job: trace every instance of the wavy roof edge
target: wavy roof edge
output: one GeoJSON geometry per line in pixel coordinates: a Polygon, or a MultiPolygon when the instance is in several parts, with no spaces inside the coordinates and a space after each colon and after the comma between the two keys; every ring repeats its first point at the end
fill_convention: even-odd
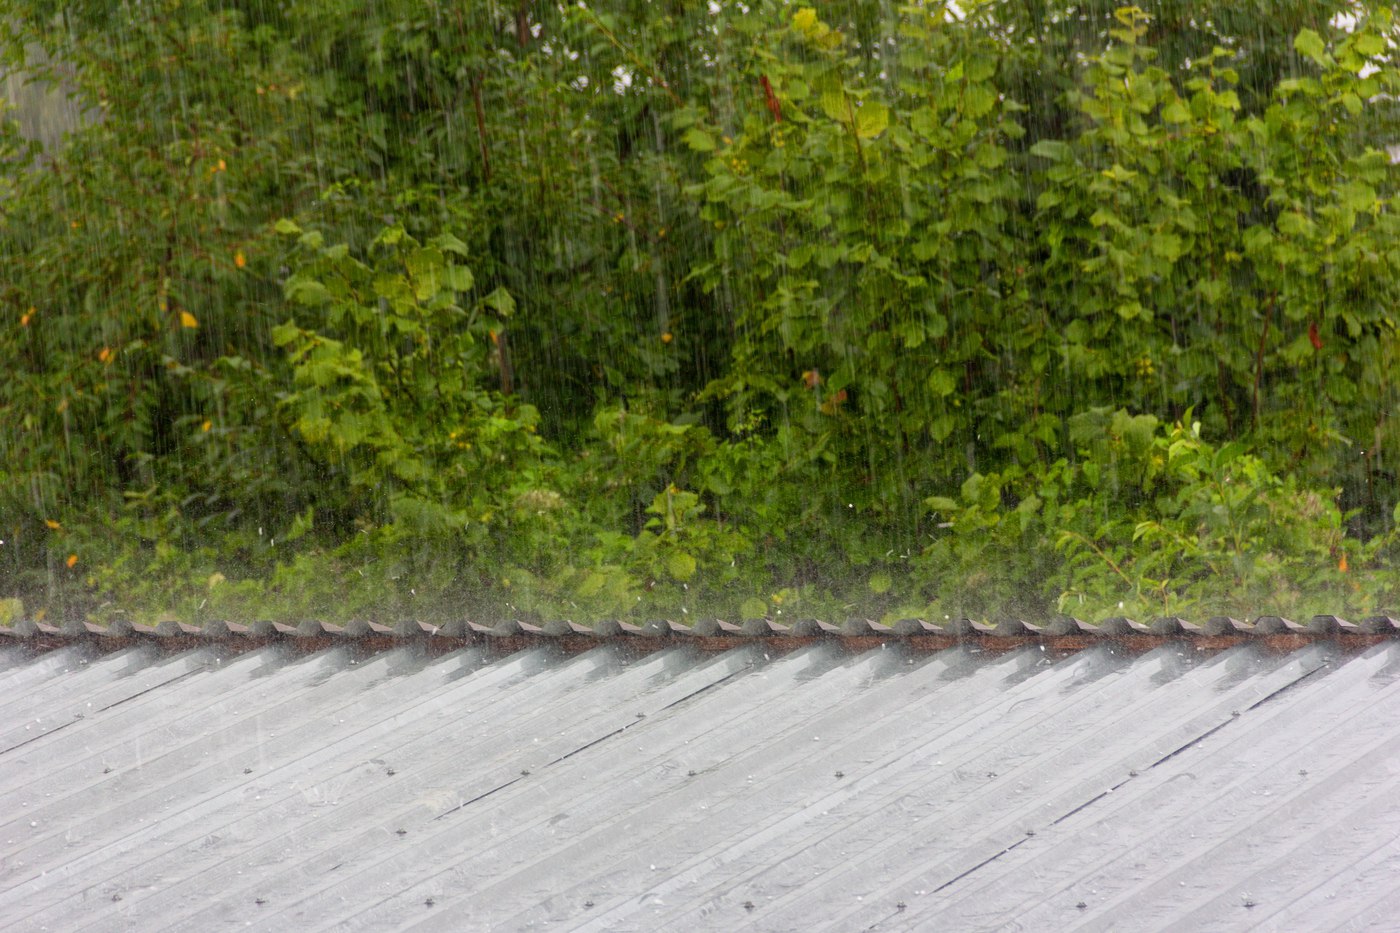
{"type": "Polygon", "coordinates": [[[104,624],[76,620],[58,624],[22,619],[0,629],[14,643],[45,649],[79,641],[119,648],[138,642],[176,649],[207,643],[249,648],[277,641],[318,649],[342,642],[375,651],[419,641],[443,649],[474,644],[514,651],[535,644],[553,644],[580,651],[606,642],[647,649],[688,642],[714,651],[758,641],[778,647],[832,638],[856,650],[892,642],[923,650],[938,650],[969,642],[1008,647],[1033,641],[1062,650],[1077,650],[1105,640],[1147,646],[1164,640],[1187,639],[1203,647],[1222,648],[1250,640],[1288,649],[1308,641],[1329,640],[1372,642],[1400,637],[1400,618],[1379,614],[1353,621],[1334,615],[1316,615],[1303,622],[1266,614],[1250,621],[1217,615],[1199,623],[1179,617],[1160,617],[1146,622],[1114,616],[1095,623],[1064,615],[1040,624],[1010,618],[992,624],[959,617],[939,623],[913,618],[888,624],[855,618],[837,624],[809,618],[788,624],[762,619],[734,623],[715,619],[686,623],[663,619],[640,624],[608,620],[586,625],[567,620],[538,624],[515,620],[486,624],[465,620],[439,624],[415,620],[386,624],[359,620],[342,625],[312,620],[295,623],[260,621],[247,624],[216,620],[197,625],[172,620],[146,626],[120,619],[104,624]]]}

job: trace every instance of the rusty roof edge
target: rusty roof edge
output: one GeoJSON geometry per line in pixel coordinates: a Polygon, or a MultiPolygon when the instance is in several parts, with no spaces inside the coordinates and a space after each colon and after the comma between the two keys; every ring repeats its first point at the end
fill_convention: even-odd
{"type": "Polygon", "coordinates": [[[138,643],[182,649],[203,644],[224,644],[239,648],[278,642],[310,649],[345,644],[376,651],[415,642],[446,649],[469,644],[516,650],[535,644],[558,644],[576,650],[607,643],[653,649],[664,644],[699,644],[710,650],[759,642],[777,647],[802,645],[817,640],[837,641],[855,649],[889,643],[931,650],[964,642],[1002,648],[1032,642],[1071,651],[1104,641],[1147,647],[1168,640],[1187,640],[1204,647],[1222,647],[1252,641],[1284,647],[1318,640],[1371,641],[1400,637],[1400,618],[1381,613],[1352,621],[1337,615],[1317,615],[1303,622],[1264,614],[1251,620],[1215,616],[1199,622],[1172,616],[1143,621],[1113,616],[1096,623],[1066,615],[1039,622],[1005,618],[994,622],[950,617],[939,623],[915,617],[886,623],[856,617],[837,623],[814,619],[697,620],[688,624],[674,620],[654,620],[639,624],[609,620],[585,625],[567,619],[540,624],[510,619],[488,624],[465,619],[441,624],[413,620],[388,623],[360,620],[338,625],[312,619],[294,623],[263,620],[247,623],[212,621],[197,625],[164,620],[152,626],[116,619],[106,626],[88,621],[49,622],[25,618],[0,627],[0,640],[45,650],[77,642],[116,648],[138,643]]]}

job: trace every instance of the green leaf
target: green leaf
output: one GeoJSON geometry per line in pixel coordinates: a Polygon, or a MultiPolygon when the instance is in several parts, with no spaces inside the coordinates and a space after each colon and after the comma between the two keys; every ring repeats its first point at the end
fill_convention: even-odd
{"type": "Polygon", "coordinates": [[[691,579],[695,574],[697,567],[696,559],[691,555],[683,551],[674,551],[665,559],[668,572],[673,579],[679,582],[685,582],[691,579]]]}
{"type": "Polygon", "coordinates": [[[1098,463],[1094,461],[1085,461],[1082,466],[1082,471],[1086,481],[1090,487],[1096,489],[1100,486],[1101,480],[1101,469],[1098,463]]]}
{"type": "Polygon", "coordinates": [[[1162,107],[1161,114],[1163,121],[1176,124],[1185,123],[1191,120],[1191,112],[1178,97],[1162,107]]]}
{"type": "Polygon", "coordinates": [[[291,528],[283,534],[282,541],[287,542],[294,541],[302,537],[314,527],[314,506],[308,506],[305,511],[294,516],[291,528]]]}
{"type": "Polygon", "coordinates": [[[850,118],[850,113],[847,102],[845,91],[838,86],[825,88],[820,95],[820,105],[828,117],[849,126],[850,118]]]}
{"type": "Polygon", "coordinates": [[[910,128],[916,133],[926,138],[933,138],[940,130],[936,112],[931,107],[922,106],[912,112],[909,119],[910,128]]]}
{"type": "Polygon", "coordinates": [[[290,277],[284,285],[284,294],[287,299],[297,304],[312,307],[321,306],[330,301],[331,297],[330,293],[323,284],[306,276],[297,274],[290,277]]]}
{"type": "Polygon", "coordinates": [[[444,232],[428,240],[428,244],[445,253],[451,253],[463,258],[469,258],[469,251],[466,243],[461,240],[450,232],[444,232]]]}
{"type": "Polygon", "coordinates": [[[405,276],[391,273],[385,272],[375,276],[373,286],[375,295],[388,301],[395,311],[400,314],[406,314],[412,311],[415,295],[405,276]]]}
{"type": "Polygon", "coordinates": [[[926,332],[919,321],[905,321],[894,326],[893,331],[900,337],[905,349],[915,349],[923,344],[926,338],[926,332]]]}
{"type": "Polygon", "coordinates": [[[889,573],[881,571],[872,575],[868,582],[868,586],[872,593],[878,595],[882,595],[888,592],[893,587],[893,582],[889,573]]]}
{"type": "Polygon", "coordinates": [[[278,234],[287,235],[298,235],[302,233],[302,229],[297,224],[288,218],[283,218],[276,221],[274,225],[274,229],[278,234]]]}
{"type": "Polygon", "coordinates": [[[1073,159],[1073,151],[1068,143],[1058,140],[1040,140],[1030,147],[1029,154],[1057,162],[1066,162],[1073,159]]]}
{"type": "Polygon", "coordinates": [[[1314,228],[1314,224],[1312,220],[1302,213],[1297,211],[1284,211],[1278,216],[1277,225],[1280,232],[1292,236],[1308,236],[1314,228]]]}
{"type": "Polygon", "coordinates": [[[768,610],[767,602],[757,598],[751,597],[746,599],[741,603],[739,611],[741,620],[760,619],[766,617],[768,610]]]}
{"type": "Polygon", "coordinates": [[[1178,235],[1163,232],[1153,235],[1151,242],[1151,247],[1153,254],[1170,262],[1176,262],[1181,256],[1184,250],[1182,238],[1178,235]]]}
{"type": "Polygon", "coordinates": [[[375,245],[391,246],[396,244],[405,238],[406,232],[403,225],[399,224],[385,228],[373,241],[375,245]]]}
{"type": "Polygon", "coordinates": [[[888,126],[890,114],[887,106],[877,102],[867,101],[856,111],[855,128],[856,135],[863,139],[872,139],[883,133],[888,126]]]}
{"type": "Polygon", "coordinates": [[[683,134],[682,139],[692,150],[699,152],[713,152],[716,148],[716,143],[714,137],[706,131],[698,127],[692,127],[683,134]]]}
{"type": "Polygon", "coordinates": [[[474,287],[474,276],[469,267],[453,265],[445,268],[442,273],[442,283],[445,288],[457,293],[469,292],[474,287]]]}
{"type": "Polygon", "coordinates": [[[1150,447],[1159,423],[1156,417],[1150,414],[1130,415],[1125,409],[1114,413],[1110,429],[1112,433],[1122,438],[1126,446],[1140,455],[1145,454],[1150,447]]]}
{"type": "Polygon", "coordinates": [[[415,297],[420,301],[428,301],[440,292],[442,272],[445,264],[444,257],[441,251],[432,247],[416,249],[406,257],[405,263],[412,281],[415,297]]]}
{"type": "Polygon", "coordinates": [[[1370,186],[1362,182],[1350,182],[1337,187],[1338,202],[1345,208],[1355,211],[1368,211],[1377,206],[1377,195],[1375,190],[1370,186]]]}
{"type": "Polygon", "coordinates": [[[997,99],[996,91],[990,86],[983,84],[970,84],[964,89],[961,100],[961,110],[965,116],[975,119],[989,113],[994,109],[997,99]]]}
{"type": "Polygon", "coordinates": [[[995,55],[971,56],[965,62],[965,74],[970,82],[984,82],[989,80],[995,75],[998,65],[998,59],[995,55]]]}
{"type": "Polygon", "coordinates": [[[941,313],[935,310],[928,311],[925,325],[927,332],[930,337],[935,339],[943,337],[947,333],[948,325],[946,317],[941,313]]]}
{"type": "Polygon", "coordinates": [[[271,328],[270,335],[274,344],[279,347],[285,347],[299,337],[302,332],[293,322],[289,321],[271,328]]]}
{"type": "Polygon", "coordinates": [[[516,311],[516,302],[509,292],[503,287],[497,287],[483,299],[483,303],[488,307],[495,310],[497,314],[503,318],[508,318],[516,311]]]}
{"type": "Polygon", "coordinates": [[[1354,38],[1354,47],[1357,53],[1369,57],[1379,55],[1386,50],[1386,42],[1381,36],[1373,33],[1362,33],[1354,38]]]}
{"type": "Polygon", "coordinates": [[[1325,66],[1330,63],[1326,53],[1324,41],[1318,33],[1311,29],[1304,28],[1297,36],[1294,41],[1294,47],[1296,51],[1310,59],[1320,66],[1325,66]]]}
{"type": "Polygon", "coordinates": [[[950,371],[938,369],[931,372],[927,379],[928,388],[934,395],[940,398],[950,395],[956,390],[957,384],[956,378],[950,371]]]}

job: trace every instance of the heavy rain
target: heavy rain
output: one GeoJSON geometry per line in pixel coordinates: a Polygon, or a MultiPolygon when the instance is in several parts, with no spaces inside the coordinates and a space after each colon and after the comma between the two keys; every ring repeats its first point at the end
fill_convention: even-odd
{"type": "Polygon", "coordinates": [[[1359,2],[1190,3],[890,2],[378,2],[15,2],[4,12],[0,146],[0,618],[90,622],[571,620],[1076,619],[1388,613],[1397,603],[1397,419],[1396,25],[1388,7],[1359,2]]]}
{"type": "Polygon", "coordinates": [[[1400,424],[1398,24],[1390,7],[1349,0],[1065,0],[79,0],[0,3],[0,928],[23,930],[540,930],[1394,929],[1400,698],[1400,424]]]}

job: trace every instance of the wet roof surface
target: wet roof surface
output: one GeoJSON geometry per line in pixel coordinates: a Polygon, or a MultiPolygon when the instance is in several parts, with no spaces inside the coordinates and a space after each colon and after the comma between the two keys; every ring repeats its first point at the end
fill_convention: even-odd
{"type": "Polygon", "coordinates": [[[1215,650],[1181,639],[1133,651],[1104,639],[1069,655],[1026,644],[995,652],[973,643],[921,653],[899,643],[855,653],[828,639],[780,653],[755,642],[717,653],[678,644],[640,655],[610,643],[572,654],[540,644],[507,654],[476,645],[436,655],[419,643],[365,655],[342,645],[306,653],[276,642],[235,654],[216,644],[173,652],[142,644],[104,652],[81,640],[42,654],[22,644],[0,645],[0,926],[18,929],[331,929],[857,930],[862,929],[1119,929],[1362,928],[1400,916],[1400,807],[1400,642],[1350,647],[1323,638],[1286,652],[1252,641],[1215,650]]]}

